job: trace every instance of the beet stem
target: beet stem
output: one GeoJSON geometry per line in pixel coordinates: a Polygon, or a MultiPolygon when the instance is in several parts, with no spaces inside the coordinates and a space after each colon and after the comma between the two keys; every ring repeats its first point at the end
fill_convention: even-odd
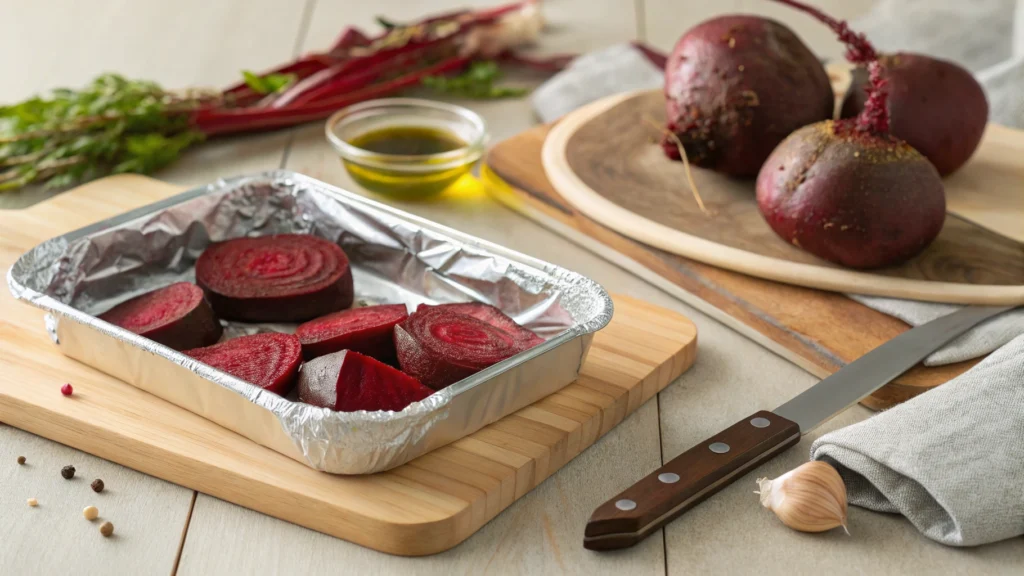
{"type": "Polygon", "coordinates": [[[882,68],[878,61],[878,52],[863,34],[852,31],[846,21],[836,19],[816,8],[796,0],[773,0],[806,13],[825,24],[837,34],[838,40],[847,46],[846,59],[852,63],[867,66],[870,80],[865,86],[867,99],[862,111],[855,120],[855,129],[861,133],[889,134],[889,119],[887,82],[882,76],[882,68]]]}

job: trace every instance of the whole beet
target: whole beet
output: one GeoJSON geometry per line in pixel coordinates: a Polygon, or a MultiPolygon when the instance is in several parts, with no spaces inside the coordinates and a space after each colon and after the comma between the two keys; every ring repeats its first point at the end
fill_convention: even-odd
{"type": "MultiPolygon", "coordinates": [[[[690,161],[697,165],[730,175],[746,177],[755,175],[776,145],[797,128],[832,117],[834,96],[827,74],[815,56],[792,31],[780,23],[756,16],[732,15],[708,20],[689,30],[677,43],[665,67],[665,92],[668,129],[679,138],[690,161]]],[[[681,158],[674,139],[668,138],[662,143],[666,154],[673,159],[681,158]]]]}
{"type": "Polygon", "coordinates": [[[817,256],[848,267],[866,269],[896,264],[914,256],[931,243],[941,230],[945,219],[945,200],[942,182],[934,166],[921,154],[902,140],[858,132],[850,121],[826,121],[802,128],[783,141],[767,160],[757,179],[757,199],[761,212],[772,229],[784,239],[817,256]]]}
{"type": "MultiPolygon", "coordinates": [[[[888,84],[889,93],[887,102],[890,113],[890,132],[908,143],[928,158],[942,176],[953,173],[967,161],[980,143],[988,117],[988,104],[982,87],[968,71],[955,63],[920,54],[897,53],[879,56],[883,78],[888,84]]],[[[864,88],[868,81],[867,71],[861,67],[854,72],[853,83],[843,103],[842,114],[843,118],[856,116],[863,108],[867,98],[864,88]]]]}
{"type": "Polygon", "coordinates": [[[853,32],[845,21],[836,20],[814,7],[797,0],[776,0],[813,16],[827,25],[847,47],[847,60],[867,67],[866,102],[856,118],[822,122],[797,130],[775,150],[761,169],[756,185],[759,208],[771,228],[784,239],[822,258],[853,268],[875,268],[899,263],[919,253],[937,237],[945,221],[945,199],[942,181],[936,169],[925,157],[906,142],[891,134],[887,84],[877,51],[863,35],[853,32]]]}

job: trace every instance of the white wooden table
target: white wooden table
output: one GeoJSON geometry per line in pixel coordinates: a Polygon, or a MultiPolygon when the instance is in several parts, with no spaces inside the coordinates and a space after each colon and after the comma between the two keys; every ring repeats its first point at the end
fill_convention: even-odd
{"type": "MultiPolygon", "coordinates": [[[[392,557],[304,529],[171,484],[0,424],[0,574],[547,574],[709,574],[713,573],[808,574],[1022,573],[1024,538],[970,550],[948,549],[921,537],[905,519],[850,508],[851,536],[798,534],[782,527],[752,494],[754,476],[775,476],[803,462],[811,439],[757,470],[633,549],[604,555],[585,551],[581,545],[584,523],[595,506],[693,444],[757,409],[773,406],[814,383],[813,377],[682,303],[479,195],[428,203],[400,205],[407,210],[584,273],[613,291],[624,292],[688,314],[700,328],[700,350],[695,367],[616,429],[453,551],[417,559],[392,557]],[[81,482],[103,477],[109,490],[92,500],[117,527],[116,538],[100,539],[95,526],[79,518],[81,491],[69,491],[57,471],[70,462],[76,465],[81,482]],[[28,456],[29,467],[18,468],[16,456],[28,456]],[[25,506],[29,496],[41,501],[38,509],[25,506]]],[[[295,0],[181,0],[170,2],[116,0],[9,2],[0,5],[0,102],[14,101],[54,86],[78,86],[105,70],[158,81],[167,86],[227,85],[244,69],[262,70],[304,51],[325,47],[347,23],[372,28],[375,14],[404,20],[470,3],[458,0],[295,0]]],[[[579,52],[630,39],[641,39],[667,50],[685,29],[712,14],[739,11],[766,13],[791,25],[820,55],[837,56],[842,52],[822,26],[763,0],[547,0],[545,10],[552,27],[544,39],[544,52],[579,52]]],[[[322,137],[322,125],[314,124],[295,130],[209,142],[157,177],[182,185],[200,184],[221,176],[284,167],[357,191],[322,137]]],[[[496,141],[508,137],[536,123],[525,101],[465,102],[484,116],[496,141]]],[[[873,0],[817,2],[841,17],[855,16],[868,8],[873,0]]],[[[811,436],[866,418],[870,412],[854,406],[811,436]]],[[[0,208],[20,208],[44,198],[42,192],[0,196],[0,208]]]]}

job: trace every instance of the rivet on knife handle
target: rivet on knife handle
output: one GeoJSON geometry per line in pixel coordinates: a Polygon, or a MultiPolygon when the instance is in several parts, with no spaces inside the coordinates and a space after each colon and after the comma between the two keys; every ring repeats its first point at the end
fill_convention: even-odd
{"type": "Polygon", "coordinates": [[[799,441],[801,433],[798,424],[767,411],[761,411],[750,416],[677,457],[596,509],[585,528],[584,547],[594,550],[618,549],[631,546],[704,499],[720,490],[757,465],[799,441]]]}

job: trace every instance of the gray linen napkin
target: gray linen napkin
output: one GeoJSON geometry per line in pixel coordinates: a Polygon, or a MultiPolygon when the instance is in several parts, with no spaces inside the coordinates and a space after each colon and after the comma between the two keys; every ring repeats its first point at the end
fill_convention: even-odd
{"type": "MultiPolygon", "coordinates": [[[[959,62],[976,72],[990,99],[993,120],[1009,126],[1024,127],[1024,99],[1019,97],[1024,90],[1024,0],[986,0],[972,3],[959,0],[881,0],[868,15],[854,23],[854,29],[865,30],[880,48],[891,51],[905,49],[933,54],[959,62]],[[978,34],[977,30],[991,30],[999,33],[978,34]]],[[[554,76],[534,92],[531,103],[542,121],[549,122],[579,107],[609,95],[644,88],[656,88],[662,86],[662,75],[639,50],[628,44],[620,44],[579,57],[565,70],[554,76]]],[[[953,363],[986,355],[1024,332],[1024,311],[1018,310],[993,319],[973,329],[926,358],[925,364],[931,366],[953,363]]],[[[912,325],[918,325],[954,311],[956,306],[850,294],[849,296],[871,308],[903,320],[912,325]]]]}
{"type": "Polygon", "coordinates": [[[827,461],[838,469],[847,486],[849,503],[872,510],[902,514],[927,537],[949,546],[973,546],[1024,535],[1024,353],[1024,336],[1018,337],[956,379],[900,405],[854,425],[826,434],[812,444],[811,459],[827,461]]]}
{"type": "Polygon", "coordinates": [[[549,79],[531,94],[531,103],[535,112],[543,122],[550,122],[584,105],[607,96],[636,90],[657,88],[663,85],[663,70],[653,65],[640,50],[628,43],[614,45],[577,57],[568,67],[549,79]]]}
{"type": "MultiPolygon", "coordinates": [[[[954,340],[930,355],[924,361],[925,365],[934,366],[964,361],[985,355],[995,350],[1024,333],[1024,308],[1017,308],[989,320],[954,340]]],[[[930,303],[882,297],[847,294],[853,299],[871,308],[902,320],[914,326],[926,323],[936,318],[952,313],[962,307],[954,305],[930,303]]]]}

